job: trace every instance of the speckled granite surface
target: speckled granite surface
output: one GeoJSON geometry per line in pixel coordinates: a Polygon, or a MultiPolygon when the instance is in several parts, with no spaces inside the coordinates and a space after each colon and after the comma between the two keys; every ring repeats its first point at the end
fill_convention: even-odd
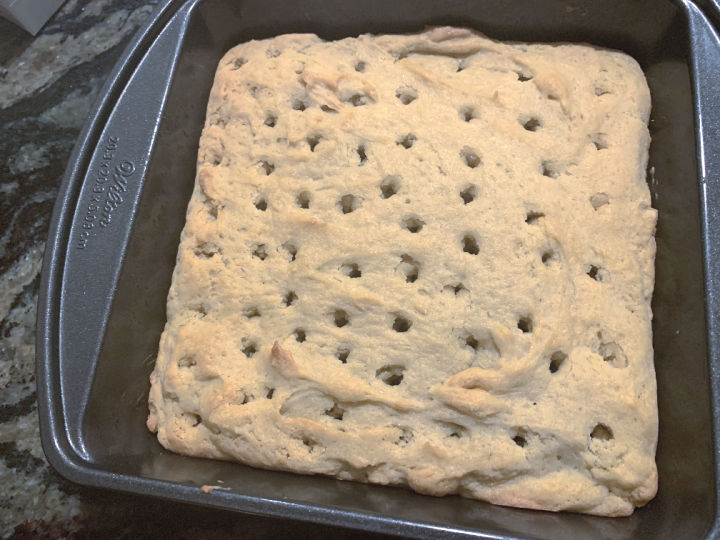
{"type": "Polygon", "coordinates": [[[46,462],[40,444],[36,406],[34,363],[35,315],[42,255],[53,203],[68,158],[76,138],[104,80],[132,34],[153,10],[153,0],[69,0],[35,38],[0,18],[0,538],[255,538],[278,537],[311,538],[329,535],[346,538],[368,537],[330,528],[203,509],[80,487],[62,479],[46,462]]]}

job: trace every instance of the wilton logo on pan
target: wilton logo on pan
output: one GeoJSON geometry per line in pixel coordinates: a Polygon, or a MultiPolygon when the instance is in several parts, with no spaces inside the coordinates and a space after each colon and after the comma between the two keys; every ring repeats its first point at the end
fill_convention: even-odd
{"type": "Polygon", "coordinates": [[[77,244],[77,249],[86,249],[92,230],[102,230],[110,225],[114,212],[126,199],[128,188],[129,180],[135,170],[134,162],[125,159],[115,162],[119,141],[119,137],[109,136],[105,142],[100,163],[93,177],[94,182],[91,191],[91,198],[87,204],[82,222],[82,227],[77,244]]]}

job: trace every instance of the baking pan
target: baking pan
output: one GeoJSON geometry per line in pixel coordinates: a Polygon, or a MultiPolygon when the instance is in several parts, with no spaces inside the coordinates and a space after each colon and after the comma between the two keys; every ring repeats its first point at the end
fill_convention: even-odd
{"type": "Polygon", "coordinates": [[[360,1],[195,0],[163,2],[136,36],[113,71],[71,157],[54,210],[43,268],[37,332],[38,399],[43,447],[51,464],[64,476],[79,483],[251,513],[292,518],[420,538],[467,537],[494,538],[702,538],[718,536],[718,482],[720,347],[720,115],[720,43],[716,29],[720,19],[717,0],[617,0],[518,0],[366,0],[360,1]],[[505,508],[456,497],[432,498],[400,489],[254,469],[242,465],[180,456],[165,451],[145,426],[148,381],[165,319],[165,304],[186,209],[194,181],[197,146],[214,71],[222,54],[240,42],[292,32],[315,32],[326,40],[371,33],[415,32],[429,25],[467,25],[500,40],[587,42],[628,52],[642,64],[653,96],[649,181],[654,205],[659,211],[653,329],[660,415],[658,458],[661,485],[656,499],[629,518],[612,519],[505,508]],[[202,493],[199,486],[219,484],[228,489],[202,493]]]}

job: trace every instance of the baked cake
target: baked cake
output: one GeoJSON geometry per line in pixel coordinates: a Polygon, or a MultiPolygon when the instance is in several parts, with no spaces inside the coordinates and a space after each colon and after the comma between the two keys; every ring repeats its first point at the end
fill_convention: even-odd
{"type": "Polygon", "coordinates": [[[503,505],[614,516],[627,515],[654,496],[657,486],[655,455],[658,426],[651,328],[656,219],[647,184],[649,90],[639,65],[626,54],[583,45],[500,43],[459,28],[436,28],[417,35],[368,35],[329,42],[312,35],[288,35],[238,45],[221,58],[199,147],[197,174],[168,299],[167,320],[151,382],[148,425],[165,448],[187,455],[239,461],[253,466],[381,484],[405,485],[425,495],[459,494],[503,505]]]}

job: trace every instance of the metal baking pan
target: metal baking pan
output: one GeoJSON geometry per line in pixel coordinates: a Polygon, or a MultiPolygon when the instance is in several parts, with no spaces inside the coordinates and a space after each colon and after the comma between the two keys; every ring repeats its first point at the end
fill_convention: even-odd
{"type": "Polygon", "coordinates": [[[43,446],[50,463],[64,476],[79,483],[209,506],[421,538],[468,537],[495,538],[698,538],[719,536],[718,505],[720,430],[720,236],[720,42],[716,30],[720,17],[718,1],[621,0],[612,2],[595,0],[365,0],[361,1],[288,0],[164,0],[133,40],[112,73],[72,155],[55,205],[43,268],[37,335],[38,399],[43,446]],[[653,98],[649,181],[654,205],[659,211],[653,329],[660,413],[659,465],[660,487],[657,498],[628,518],[611,519],[504,508],[456,497],[432,498],[400,489],[254,469],[236,464],[184,457],[164,451],[145,426],[148,379],[165,319],[165,304],[186,207],[194,181],[197,146],[214,71],[221,54],[240,42],[292,32],[315,32],[326,40],[371,33],[409,32],[443,24],[469,26],[500,40],[585,42],[626,51],[639,61],[647,75],[653,98]],[[198,487],[219,483],[228,489],[203,493],[198,487]]]}

